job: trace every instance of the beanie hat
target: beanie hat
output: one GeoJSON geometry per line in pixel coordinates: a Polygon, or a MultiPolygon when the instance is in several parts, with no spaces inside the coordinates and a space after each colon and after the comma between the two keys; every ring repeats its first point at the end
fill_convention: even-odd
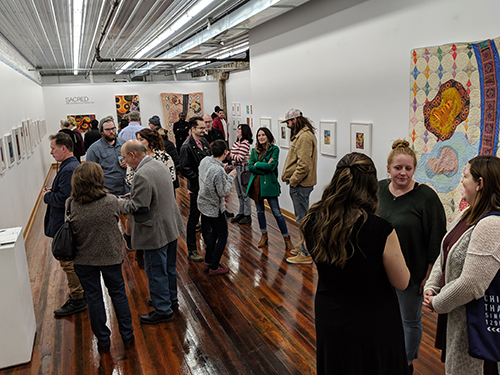
{"type": "Polygon", "coordinates": [[[148,121],[153,125],[157,126],[161,126],[160,122],[160,118],[156,115],[152,116],[148,121]]]}

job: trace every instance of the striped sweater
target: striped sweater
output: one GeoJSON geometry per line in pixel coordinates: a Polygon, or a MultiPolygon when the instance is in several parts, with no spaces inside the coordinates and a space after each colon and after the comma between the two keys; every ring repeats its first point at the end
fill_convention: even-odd
{"type": "Polygon", "coordinates": [[[234,165],[246,165],[248,164],[250,149],[250,144],[248,140],[244,140],[240,142],[239,141],[235,141],[231,149],[231,157],[234,165]]]}

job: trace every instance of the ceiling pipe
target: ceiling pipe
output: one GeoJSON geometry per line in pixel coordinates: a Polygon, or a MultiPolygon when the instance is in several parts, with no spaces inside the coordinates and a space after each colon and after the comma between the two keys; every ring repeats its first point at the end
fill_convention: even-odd
{"type": "Polygon", "coordinates": [[[219,62],[249,62],[249,54],[242,58],[228,58],[224,59],[208,58],[187,59],[177,58],[133,58],[103,58],[99,56],[96,50],[96,59],[100,62],[206,62],[210,63],[219,62]]]}

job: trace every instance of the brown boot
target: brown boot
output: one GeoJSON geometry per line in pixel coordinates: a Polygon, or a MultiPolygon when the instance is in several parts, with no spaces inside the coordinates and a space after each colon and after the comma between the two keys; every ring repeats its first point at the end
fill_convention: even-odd
{"type": "Polygon", "coordinates": [[[266,232],[262,233],[262,236],[258,244],[258,248],[261,248],[267,245],[268,243],[268,234],[269,233],[266,232]]]}
{"type": "Polygon", "coordinates": [[[294,250],[294,245],[292,244],[291,237],[289,236],[285,237],[284,238],[285,245],[285,249],[286,251],[290,251],[294,250]]]}

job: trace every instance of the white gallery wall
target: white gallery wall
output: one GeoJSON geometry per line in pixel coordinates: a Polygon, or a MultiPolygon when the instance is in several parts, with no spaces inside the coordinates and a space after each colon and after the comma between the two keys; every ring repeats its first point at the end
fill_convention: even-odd
{"type": "Polygon", "coordinates": [[[186,94],[196,92],[203,92],[203,108],[205,113],[212,114],[214,106],[218,105],[219,98],[218,81],[198,81],[194,82],[150,82],[128,83],[77,84],[55,85],[48,85],[43,87],[43,92],[45,99],[45,108],[47,116],[47,122],[49,133],[58,131],[60,127],[60,120],[65,119],[67,115],[80,115],[95,114],[98,120],[111,114],[116,119],[115,95],[121,95],[138,94],[140,103],[141,123],[144,127],[148,125],[148,119],[155,115],[159,116],[163,126],[165,126],[160,93],[173,93],[186,94]]]}
{"type": "MultiPolygon", "coordinates": [[[[51,159],[48,141],[42,140],[36,147],[32,155],[23,159],[19,163],[15,162],[13,166],[7,169],[4,174],[0,176],[0,229],[20,226],[24,228],[28,220],[51,164],[51,159]]],[[[2,88],[0,92],[0,100],[3,109],[0,124],[0,136],[13,133],[11,129],[22,125],[22,121],[29,119],[36,120],[41,120],[45,118],[44,99],[41,86],[9,65],[4,62],[0,62],[0,84],[2,88]]]]}
{"type": "MultiPolygon", "coordinates": [[[[289,108],[298,108],[318,126],[321,120],[337,120],[337,157],[320,155],[318,163],[318,183],[311,197],[312,201],[318,200],[325,185],[330,181],[337,163],[343,155],[350,152],[350,122],[367,122],[373,124],[372,156],[377,166],[379,178],[386,178],[386,158],[395,139],[404,137],[408,140],[409,112],[409,86],[410,52],[414,48],[458,42],[470,42],[500,37],[500,28],[497,17],[500,12],[500,2],[495,0],[425,0],[418,1],[408,0],[314,0],[250,31],[251,69],[248,88],[242,87],[239,82],[248,80],[244,73],[232,74],[228,81],[228,103],[240,102],[253,105],[254,129],[258,129],[259,117],[272,117],[273,135],[278,136],[277,119],[282,118],[289,108]],[[252,90],[250,99],[246,90],[252,90]]],[[[293,212],[287,186],[282,186],[281,206],[293,212]]],[[[288,150],[281,148],[280,173],[288,150]]]]}

